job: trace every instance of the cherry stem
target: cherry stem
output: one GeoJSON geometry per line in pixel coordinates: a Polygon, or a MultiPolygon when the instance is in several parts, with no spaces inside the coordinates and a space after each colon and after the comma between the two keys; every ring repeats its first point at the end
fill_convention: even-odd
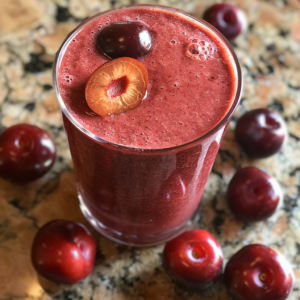
{"type": "Polygon", "coordinates": [[[18,141],[18,145],[20,148],[24,148],[26,144],[26,141],[23,139],[21,139],[18,141]]]}
{"type": "Polygon", "coordinates": [[[259,278],[262,282],[266,280],[267,277],[265,273],[261,273],[259,276],[259,278]]]}
{"type": "Polygon", "coordinates": [[[199,257],[199,253],[197,251],[193,251],[192,254],[194,258],[198,258],[199,257]]]}

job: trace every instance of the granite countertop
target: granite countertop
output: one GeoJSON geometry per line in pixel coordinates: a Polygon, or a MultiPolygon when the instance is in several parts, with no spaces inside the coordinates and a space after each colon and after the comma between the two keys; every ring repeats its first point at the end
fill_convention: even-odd
{"type": "MultiPolygon", "coordinates": [[[[97,261],[93,273],[77,285],[57,285],[38,276],[30,263],[30,249],[35,234],[42,225],[53,219],[63,218],[81,222],[89,226],[80,212],[79,208],[71,159],[57,101],[52,87],[51,68],[55,53],[69,31],[86,18],[100,11],[132,3],[145,3],[172,6],[201,17],[204,8],[216,1],[208,0],[115,0],[0,0],[0,131],[14,124],[23,122],[37,125],[49,131],[57,145],[57,159],[52,171],[39,180],[26,186],[18,186],[0,178],[0,300],[14,299],[23,300],[74,299],[129,300],[183,300],[229,299],[222,281],[200,294],[192,293],[179,289],[170,279],[161,264],[161,255],[164,245],[150,248],[132,248],[116,244],[93,231],[98,247],[97,261]]],[[[296,0],[236,0],[229,1],[241,7],[247,14],[249,25],[247,32],[236,40],[233,45],[241,64],[244,78],[244,90],[242,100],[228,128],[206,187],[201,206],[201,217],[197,227],[209,230],[221,243],[225,258],[224,265],[232,254],[245,245],[256,242],[265,244],[283,253],[294,269],[296,280],[294,290],[289,299],[300,299],[300,91],[300,2],[296,0]],[[283,205],[273,217],[264,222],[249,224],[236,221],[227,206],[224,196],[228,183],[237,169],[249,165],[254,165],[274,176],[280,183],[285,193],[283,205]],[[279,111],[286,120],[289,132],[288,142],[279,154],[265,160],[249,160],[241,151],[234,139],[233,131],[237,118],[247,110],[266,107],[279,111]]]]}

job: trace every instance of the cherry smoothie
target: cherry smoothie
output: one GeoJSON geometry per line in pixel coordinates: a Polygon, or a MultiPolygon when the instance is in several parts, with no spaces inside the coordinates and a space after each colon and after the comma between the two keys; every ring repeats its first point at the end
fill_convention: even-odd
{"type": "Polygon", "coordinates": [[[167,240],[182,232],[186,227],[196,211],[227,125],[238,103],[241,89],[241,75],[236,57],[224,38],[209,25],[179,11],[168,8],[151,6],[136,6],[102,13],[86,21],[70,34],[57,56],[54,72],[54,79],[56,91],[63,113],[63,118],[73,159],[82,211],[93,226],[102,234],[116,241],[131,245],[153,245],[167,240]],[[110,59],[101,53],[96,44],[97,37],[104,28],[116,23],[130,23],[139,22],[148,28],[152,37],[152,46],[149,52],[143,56],[137,58],[147,70],[149,78],[146,97],[136,108],[121,114],[102,117],[94,113],[85,102],[85,87],[89,78],[94,71],[110,59]]]}

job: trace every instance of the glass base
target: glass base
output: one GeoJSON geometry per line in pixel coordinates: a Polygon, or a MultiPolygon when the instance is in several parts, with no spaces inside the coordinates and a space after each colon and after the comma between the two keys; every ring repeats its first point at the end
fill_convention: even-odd
{"type": "Polygon", "coordinates": [[[166,231],[155,234],[136,235],[134,234],[123,233],[109,228],[103,224],[93,216],[89,209],[85,205],[80,194],[78,196],[80,203],[80,208],[87,221],[92,225],[94,229],[107,238],[113,241],[127,246],[142,247],[146,247],[158,245],[166,242],[174,238],[183,232],[191,229],[198,222],[199,218],[199,209],[193,214],[189,220],[183,223],[176,227],[170,229],[166,231]]]}

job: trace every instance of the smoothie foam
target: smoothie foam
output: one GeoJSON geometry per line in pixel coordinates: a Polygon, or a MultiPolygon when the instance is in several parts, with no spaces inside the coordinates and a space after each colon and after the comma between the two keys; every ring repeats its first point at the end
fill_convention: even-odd
{"type": "Polygon", "coordinates": [[[97,136],[116,144],[137,148],[152,149],[158,149],[176,146],[195,140],[208,132],[220,122],[228,111],[234,99],[237,81],[232,65],[232,58],[228,50],[221,41],[216,39],[206,28],[190,20],[162,10],[137,7],[126,12],[118,11],[102,17],[85,26],[73,39],[69,45],[60,65],[59,76],[59,88],[63,99],[69,111],[81,125],[97,136]],[[101,117],[92,112],[86,103],[84,94],[85,86],[92,72],[109,60],[100,53],[95,44],[96,37],[102,29],[116,22],[142,22],[150,29],[153,39],[153,46],[148,54],[138,59],[147,69],[149,78],[147,96],[139,106],[135,109],[120,115],[101,117]]]}

